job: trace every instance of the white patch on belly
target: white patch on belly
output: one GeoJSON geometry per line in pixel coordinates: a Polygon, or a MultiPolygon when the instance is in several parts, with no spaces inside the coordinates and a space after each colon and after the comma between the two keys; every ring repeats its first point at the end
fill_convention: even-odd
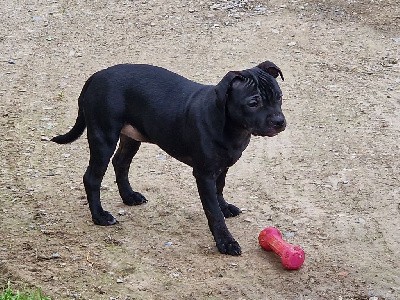
{"type": "Polygon", "coordinates": [[[142,142],[149,142],[149,140],[141,133],[134,127],[130,125],[124,125],[122,129],[121,130],[121,134],[125,135],[137,141],[142,142]]]}

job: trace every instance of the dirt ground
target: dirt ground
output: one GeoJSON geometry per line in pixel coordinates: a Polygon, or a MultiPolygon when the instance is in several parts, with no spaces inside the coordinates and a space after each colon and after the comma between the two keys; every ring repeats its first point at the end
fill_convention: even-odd
{"type": "Polygon", "coordinates": [[[400,5],[398,0],[285,0],[257,1],[247,0],[225,1],[90,1],[54,0],[19,1],[3,0],[0,9],[0,119],[0,205],[0,285],[10,280],[18,286],[39,287],[55,299],[343,299],[400,299],[400,165],[399,161],[400,115],[400,5]],[[239,258],[218,254],[207,225],[190,168],[171,158],[154,145],[144,144],[133,162],[131,176],[136,189],[147,196],[149,203],[138,207],[125,207],[120,200],[111,168],[107,171],[102,190],[103,205],[121,221],[118,225],[105,228],[92,224],[82,182],[88,159],[87,141],[85,137],[70,145],[60,146],[47,141],[53,136],[65,132],[74,122],[77,112],[77,98],[85,80],[94,72],[117,63],[146,63],[162,66],[199,82],[216,84],[226,72],[251,67],[267,59],[273,61],[283,70],[285,81],[280,83],[284,96],[283,109],[289,122],[286,131],[273,138],[254,137],[240,161],[229,171],[225,197],[243,209],[243,214],[226,222],[244,252],[239,258]],[[301,245],[306,253],[306,260],[300,271],[284,271],[277,256],[259,249],[257,235],[266,226],[277,226],[288,242],[301,245]]]}

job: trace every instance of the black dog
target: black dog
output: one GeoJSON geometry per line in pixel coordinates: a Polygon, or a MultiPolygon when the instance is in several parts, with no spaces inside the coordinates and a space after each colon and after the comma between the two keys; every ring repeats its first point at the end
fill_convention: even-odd
{"type": "Polygon", "coordinates": [[[51,140],[60,144],[70,143],[79,138],[86,127],[90,152],[89,165],[83,179],[93,222],[99,225],[111,225],[117,222],[113,216],[102,208],[100,200],[100,188],[102,180],[119,139],[119,147],[112,160],[120,196],[126,205],[138,205],[147,201],[143,195],[132,190],[128,177],[131,162],[141,143],[146,142],[157,144],[170,155],[192,167],[202,204],[218,249],[222,253],[233,255],[241,255],[240,246],[231,235],[225,223],[225,218],[235,216],[241,213],[240,209],[226,202],[223,196],[226,172],[240,157],[250,141],[251,135],[266,136],[272,137],[285,129],[286,121],[281,110],[282,94],[276,79],[280,75],[283,81],[282,71],[274,64],[267,61],[256,67],[242,71],[231,71],[215,86],[196,83],[165,69],[153,66],[124,64],[114,66],[96,73],[89,78],[85,84],[78,100],[79,110],[75,125],[68,133],[55,137],[51,140]]]}

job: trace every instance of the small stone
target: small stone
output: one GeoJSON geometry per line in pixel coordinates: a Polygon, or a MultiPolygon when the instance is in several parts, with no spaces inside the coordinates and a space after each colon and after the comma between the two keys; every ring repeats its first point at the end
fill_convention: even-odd
{"type": "Polygon", "coordinates": [[[122,283],[125,281],[123,279],[119,278],[115,281],[118,283],[122,283]]]}
{"type": "Polygon", "coordinates": [[[194,13],[195,11],[195,9],[193,8],[189,8],[188,12],[189,10],[189,13],[194,13]]]}
{"type": "Polygon", "coordinates": [[[395,37],[397,38],[392,38],[392,40],[396,43],[400,43],[400,37],[395,37]]]}
{"type": "Polygon", "coordinates": [[[286,45],[293,47],[291,46],[295,46],[297,44],[294,40],[293,42],[290,42],[286,45]]]}
{"type": "Polygon", "coordinates": [[[166,242],[165,241],[164,246],[167,246],[168,247],[173,245],[173,243],[169,241],[170,242],[166,242]]]}
{"type": "Polygon", "coordinates": [[[289,232],[285,232],[283,233],[284,237],[289,238],[291,238],[295,236],[295,232],[289,231],[291,232],[287,231],[289,232]]]}
{"type": "Polygon", "coordinates": [[[339,276],[342,277],[347,277],[349,273],[350,272],[344,271],[342,271],[336,274],[339,276]]]}
{"type": "Polygon", "coordinates": [[[165,161],[167,158],[165,154],[164,153],[160,153],[156,155],[156,159],[160,161],[165,161]]]}
{"type": "Polygon", "coordinates": [[[317,236],[319,239],[323,240],[327,240],[329,238],[328,235],[324,234],[321,234],[317,236]]]}
{"type": "Polygon", "coordinates": [[[124,209],[120,209],[118,212],[118,215],[122,216],[126,215],[126,211],[124,209]]]}
{"type": "Polygon", "coordinates": [[[42,136],[41,139],[41,141],[50,141],[50,138],[46,136],[42,136]]]}
{"type": "Polygon", "coordinates": [[[356,220],[356,223],[360,223],[358,224],[365,225],[366,224],[366,220],[360,217],[356,220]]]}
{"type": "Polygon", "coordinates": [[[177,278],[181,275],[180,274],[179,272],[173,272],[172,274],[171,272],[171,277],[176,278],[177,278]]]}

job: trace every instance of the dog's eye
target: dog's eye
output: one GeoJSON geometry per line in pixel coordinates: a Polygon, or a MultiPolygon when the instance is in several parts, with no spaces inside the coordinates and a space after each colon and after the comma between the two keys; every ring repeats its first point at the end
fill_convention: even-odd
{"type": "Polygon", "coordinates": [[[258,106],[259,106],[260,101],[259,97],[255,97],[251,99],[247,104],[249,107],[254,108],[258,106]]]}

